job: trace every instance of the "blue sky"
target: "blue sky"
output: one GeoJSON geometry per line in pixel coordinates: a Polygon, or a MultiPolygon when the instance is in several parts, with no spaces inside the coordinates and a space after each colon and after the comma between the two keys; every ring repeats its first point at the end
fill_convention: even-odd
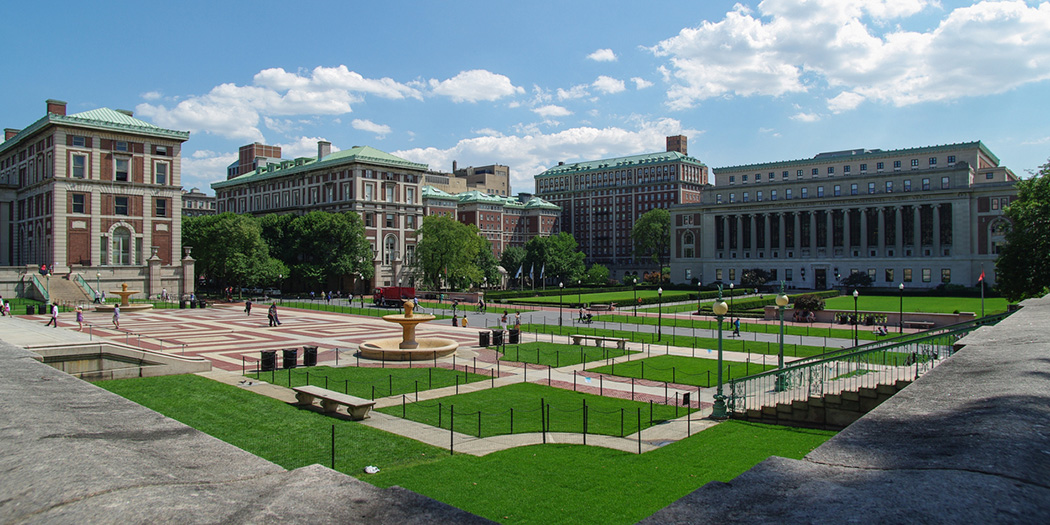
{"type": "Polygon", "coordinates": [[[497,163],[511,166],[514,191],[533,191],[532,177],[560,161],[584,160],[664,150],[664,135],[687,134],[690,154],[712,167],[812,157],[819,152],[858,148],[888,149],[981,140],[1020,176],[1048,161],[1050,148],[1050,2],[1024,1],[870,0],[660,1],[499,2],[493,0],[448,2],[21,2],[7,7],[0,126],[21,128],[42,117],[47,97],[68,101],[70,113],[105,107],[134,110],[137,117],[167,128],[192,132],[183,152],[183,185],[212,192],[208,184],[222,179],[239,146],[255,141],[283,146],[285,157],[316,155],[316,140],[329,140],[337,150],[366,144],[447,172],[455,159],[460,167],[497,163]]]}

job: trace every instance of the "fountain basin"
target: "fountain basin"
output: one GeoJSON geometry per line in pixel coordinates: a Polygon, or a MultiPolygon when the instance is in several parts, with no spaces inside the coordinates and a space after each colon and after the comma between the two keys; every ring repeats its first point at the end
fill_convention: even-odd
{"type": "Polygon", "coordinates": [[[399,348],[402,338],[388,338],[368,341],[359,345],[359,350],[361,357],[365,358],[389,361],[405,361],[428,360],[446,356],[455,352],[458,348],[458,343],[452,339],[434,338],[423,338],[417,341],[416,348],[399,348]]]}

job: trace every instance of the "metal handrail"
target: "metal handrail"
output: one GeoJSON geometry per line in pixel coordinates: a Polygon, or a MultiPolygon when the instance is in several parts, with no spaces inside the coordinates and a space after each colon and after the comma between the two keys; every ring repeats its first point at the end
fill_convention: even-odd
{"type": "Polygon", "coordinates": [[[49,294],[47,289],[40,281],[36,274],[30,274],[29,276],[31,281],[37,290],[44,299],[44,303],[50,303],[50,299],[49,294]]]}
{"type": "Polygon", "coordinates": [[[727,403],[730,412],[743,413],[747,411],[843,392],[894,384],[900,381],[913,381],[956,352],[955,344],[959,339],[982,326],[996,323],[1010,314],[1003,313],[945,327],[918,336],[910,335],[794,361],[788,366],[729,381],[727,403]]]}
{"type": "Polygon", "coordinates": [[[95,299],[96,292],[83,277],[81,274],[74,274],[74,280],[85,292],[91,299],[95,299]]]}

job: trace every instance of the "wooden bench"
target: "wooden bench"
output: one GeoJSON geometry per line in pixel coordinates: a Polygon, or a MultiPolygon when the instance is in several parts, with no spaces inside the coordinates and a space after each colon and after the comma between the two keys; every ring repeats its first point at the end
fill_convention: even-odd
{"type": "Polygon", "coordinates": [[[335,412],[340,405],[346,406],[348,413],[353,420],[359,421],[367,418],[375,402],[315,386],[305,386],[301,387],[293,387],[299,405],[307,406],[312,405],[315,398],[320,399],[322,409],[326,412],[335,412]]]}
{"type": "Polygon", "coordinates": [[[934,328],[935,323],[931,322],[913,321],[905,321],[904,325],[910,328],[917,328],[921,329],[926,330],[934,328]]]}
{"type": "Polygon", "coordinates": [[[626,350],[626,339],[584,335],[577,334],[569,336],[573,339],[573,344],[577,345],[581,345],[584,340],[591,340],[595,341],[595,345],[599,347],[604,347],[603,343],[608,342],[615,342],[618,349],[622,350],[626,350]]]}
{"type": "Polygon", "coordinates": [[[613,305],[609,304],[593,304],[587,309],[590,311],[614,311],[613,305]]]}

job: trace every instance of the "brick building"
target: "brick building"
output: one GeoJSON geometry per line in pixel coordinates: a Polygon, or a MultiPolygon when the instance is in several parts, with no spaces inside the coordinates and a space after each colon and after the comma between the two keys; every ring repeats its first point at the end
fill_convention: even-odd
{"type": "Polygon", "coordinates": [[[193,188],[189,191],[182,190],[182,217],[190,217],[216,214],[216,198],[205,194],[197,188],[193,188]]]}
{"type": "Polygon", "coordinates": [[[425,215],[443,215],[453,217],[463,224],[471,224],[478,227],[479,234],[490,241],[494,255],[498,258],[506,248],[513,246],[522,247],[532,238],[538,236],[548,236],[557,231],[560,208],[540,198],[527,194],[521,194],[517,197],[507,197],[486,194],[475,190],[453,195],[430,186],[424,186],[423,190],[425,215]]]}

